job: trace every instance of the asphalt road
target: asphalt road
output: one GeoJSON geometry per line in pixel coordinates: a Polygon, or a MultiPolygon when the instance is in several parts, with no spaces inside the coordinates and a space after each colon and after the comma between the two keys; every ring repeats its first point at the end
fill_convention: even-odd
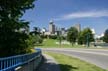
{"type": "Polygon", "coordinates": [[[45,51],[49,51],[54,52],[61,53],[71,56],[75,57],[90,63],[92,64],[96,64],[95,65],[100,67],[104,69],[108,69],[108,49],[79,49],[65,48],[46,48],[41,50],[45,51]]]}

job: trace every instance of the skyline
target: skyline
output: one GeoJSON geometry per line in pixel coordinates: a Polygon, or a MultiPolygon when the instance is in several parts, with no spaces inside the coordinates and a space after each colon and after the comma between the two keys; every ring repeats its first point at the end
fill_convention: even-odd
{"type": "Polygon", "coordinates": [[[50,20],[54,20],[55,24],[56,25],[60,27],[62,27],[69,28],[69,27],[79,23],[79,25],[80,23],[82,28],[90,27],[91,29],[95,29],[96,34],[101,35],[108,27],[108,4],[107,6],[108,0],[82,0],[84,1],[78,0],[39,0],[34,2],[35,6],[34,9],[33,9],[26,11],[25,15],[21,18],[24,19],[27,21],[30,21],[30,30],[32,30],[32,28],[36,26],[41,28],[46,27],[44,28],[48,28],[49,22],[50,20]]]}

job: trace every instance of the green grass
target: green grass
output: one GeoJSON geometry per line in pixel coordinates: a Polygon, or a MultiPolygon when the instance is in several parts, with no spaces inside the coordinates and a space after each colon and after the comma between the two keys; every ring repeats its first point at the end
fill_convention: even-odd
{"type": "Polygon", "coordinates": [[[94,65],[81,60],[79,60],[79,59],[68,56],[61,54],[54,53],[50,52],[46,52],[46,54],[50,55],[55,58],[58,63],[59,63],[61,70],[62,71],[107,71],[105,70],[100,68],[94,65]]]}
{"type": "Polygon", "coordinates": [[[76,45],[72,46],[70,43],[70,45],[66,44],[62,44],[61,46],[58,44],[55,43],[60,41],[58,40],[50,39],[46,39],[44,40],[42,45],[37,46],[35,47],[40,47],[44,48],[42,47],[46,48],[51,47],[49,48],[53,47],[52,48],[58,47],[67,48],[82,48],[84,47],[80,45],[76,45]]]}
{"type": "Polygon", "coordinates": [[[44,46],[49,47],[53,47],[51,46],[57,47],[59,45],[56,44],[57,40],[51,39],[45,39],[43,43],[44,46]]]}

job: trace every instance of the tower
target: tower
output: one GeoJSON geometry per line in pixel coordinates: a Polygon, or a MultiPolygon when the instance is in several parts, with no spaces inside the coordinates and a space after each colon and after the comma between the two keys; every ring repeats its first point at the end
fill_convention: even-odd
{"type": "Polygon", "coordinates": [[[55,34],[55,26],[53,21],[51,20],[49,24],[49,30],[50,34],[55,34]]]}
{"type": "Polygon", "coordinates": [[[75,26],[74,26],[78,31],[79,33],[81,30],[81,25],[79,24],[75,24],[75,26]]]}

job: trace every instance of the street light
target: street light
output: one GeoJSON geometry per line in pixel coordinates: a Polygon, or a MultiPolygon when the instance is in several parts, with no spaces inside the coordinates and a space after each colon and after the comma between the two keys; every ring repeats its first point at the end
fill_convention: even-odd
{"type": "Polygon", "coordinates": [[[87,34],[87,47],[91,46],[89,44],[89,42],[90,36],[91,35],[87,34]]]}
{"type": "Polygon", "coordinates": [[[96,38],[95,31],[96,30],[92,29],[92,33],[94,36],[94,47],[96,47],[96,42],[95,44],[96,38]]]}
{"type": "Polygon", "coordinates": [[[57,32],[58,37],[60,46],[61,48],[61,29],[59,28],[57,32]]]}

